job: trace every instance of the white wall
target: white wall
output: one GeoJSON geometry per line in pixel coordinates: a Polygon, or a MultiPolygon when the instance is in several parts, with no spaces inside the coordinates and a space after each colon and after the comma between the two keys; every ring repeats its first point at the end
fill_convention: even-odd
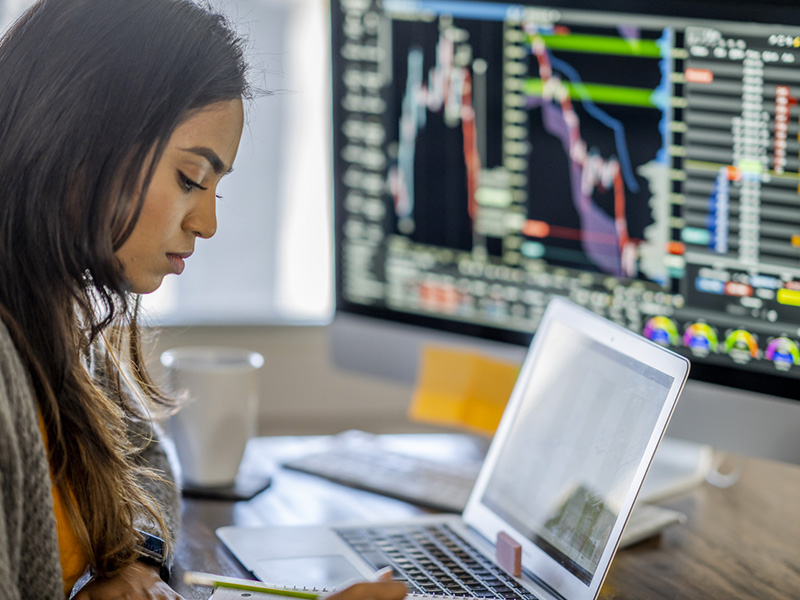
{"type": "Polygon", "coordinates": [[[19,15],[31,5],[32,5],[34,0],[0,0],[0,31],[5,30],[17,17],[19,15]]]}

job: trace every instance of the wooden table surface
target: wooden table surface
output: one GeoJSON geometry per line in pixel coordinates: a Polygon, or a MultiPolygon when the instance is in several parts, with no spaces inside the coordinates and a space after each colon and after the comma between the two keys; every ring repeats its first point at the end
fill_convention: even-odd
{"type": "MultiPolygon", "coordinates": [[[[599,598],[608,599],[668,599],[672,600],[719,599],[800,600],[800,466],[755,459],[740,459],[743,470],[740,480],[725,490],[704,483],[690,492],[661,504],[687,514],[688,523],[667,529],[658,536],[617,553],[599,598]]],[[[388,520],[430,512],[404,502],[334,484],[313,476],[279,468],[280,461],[308,450],[323,439],[316,437],[263,437],[250,440],[239,474],[272,474],[272,486],[248,502],[188,499],[183,500],[183,527],[175,559],[173,587],[187,599],[208,599],[212,592],[208,588],[188,587],[181,582],[183,571],[198,570],[239,577],[250,577],[214,534],[217,527],[234,524],[248,526],[312,524],[360,519],[388,520]]],[[[389,442],[433,444],[442,457],[479,453],[486,449],[467,436],[429,434],[414,436],[389,436],[389,442]]]]}

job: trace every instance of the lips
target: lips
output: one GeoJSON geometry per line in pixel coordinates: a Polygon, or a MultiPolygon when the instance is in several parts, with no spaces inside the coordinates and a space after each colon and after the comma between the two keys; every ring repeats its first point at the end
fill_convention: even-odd
{"type": "Polygon", "coordinates": [[[182,273],[185,268],[185,260],[191,256],[192,252],[185,252],[183,253],[167,253],[167,257],[172,267],[172,272],[178,275],[182,273]]]}

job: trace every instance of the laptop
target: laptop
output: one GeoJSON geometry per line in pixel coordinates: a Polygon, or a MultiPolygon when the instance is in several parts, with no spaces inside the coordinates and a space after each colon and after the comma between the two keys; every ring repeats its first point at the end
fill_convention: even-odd
{"type": "Polygon", "coordinates": [[[327,525],[252,528],[233,526],[219,528],[216,535],[254,576],[270,585],[331,591],[368,576],[380,567],[393,566],[395,578],[407,581],[411,595],[427,597],[461,596],[555,600],[589,600],[597,597],[647,472],[688,375],[688,360],[562,298],[552,299],[543,316],[463,514],[432,514],[396,522],[356,522],[327,525]]]}

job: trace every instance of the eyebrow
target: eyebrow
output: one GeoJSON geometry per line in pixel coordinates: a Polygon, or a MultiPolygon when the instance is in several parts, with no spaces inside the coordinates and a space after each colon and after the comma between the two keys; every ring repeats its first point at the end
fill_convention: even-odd
{"type": "Polygon", "coordinates": [[[233,167],[226,167],[224,162],[220,158],[214,151],[207,147],[199,146],[186,148],[180,148],[182,150],[196,154],[206,159],[210,164],[217,175],[222,175],[231,173],[233,171],[233,167]]]}

